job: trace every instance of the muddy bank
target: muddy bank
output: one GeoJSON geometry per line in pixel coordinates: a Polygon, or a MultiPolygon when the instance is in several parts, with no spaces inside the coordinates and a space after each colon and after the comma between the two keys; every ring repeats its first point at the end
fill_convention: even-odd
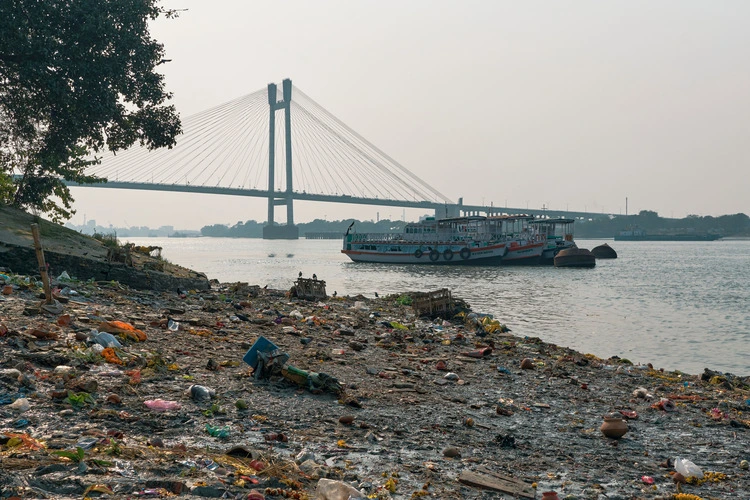
{"type": "Polygon", "coordinates": [[[173,264],[160,258],[160,249],[118,245],[113,237],[107,246],[101,241],[79,233],[24,212],[0,205],[0,266],[19,274],[34,276],[38,274],[39,265],[36,257],[31,229],[32,224],[39,224],[41,244],[50,276],[58,276],[63,272],[82,281],[115,281],[136,289],[165,290],[190,289],[208,290],[209,284],[205,275],[173,264]]]}
{"type": "Polygon", "coordinates": [[[10,294],[0,296],[0,486],[3,497],[63,498],[88,494],[123,497],[154,496],[247,498],[253,488],[266,498],[314,498],[321,477],[345,482],[371,498],[540,498],[547,490],[569,499],[744,498],[750,489],[747,467],[750,397],[747,378],[712,372],[693,375],[634,365],[623,359],[604,360],[532,338],[518,338],[493,321],[468,313],[436,320],[416,317],[407,297],[330,297],[314,303],[242,284],[216,284],[213,288],[184,293],[140,291],[115,283],[55,282],[69,299],[61,316],[24,315],[38,299],[39,287],[20,276],[9,276],[10,294]],[[296,368],[334,377],[344,389],[340,393],[311,391],[277,374],[258,381],[242,358],[260,335],[274,343],[296,368]],[[676,456],[689,459],[707,474],[682,484],[674,474],[676,456]],[[621,439],[605,438],[600,429],[606,414],[626,422],[627,432],[621,439]],[[105,351],[93,332],[110,331],[122,346],[105,351]]]}
{"type": "MultiPolygon", "coordinates": [[[[206,276],[197,272],[183,272],[177,275],[161,271],[138,268],[123,263],[109,262],[104,258],[97,260],[45,251],[45,259],[51,274],[66,272],[71,276],[84,281],[88,280],[99,281],[115,281],[135,289],[160,290],[194,289],[205,290],[209,289],[209,284],[206,276]]],[[[2,266],[20,274],[26,274],[34,276],[38,268],[35,252],[33,248],[16,247],[0,244],[0,262],[2,266]]]]}

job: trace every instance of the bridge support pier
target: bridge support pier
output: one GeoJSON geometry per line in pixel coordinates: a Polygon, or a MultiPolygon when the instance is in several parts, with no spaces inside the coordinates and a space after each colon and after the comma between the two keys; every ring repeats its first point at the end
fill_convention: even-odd
{"type": "Polygon", "coordinates": [[[277,85],[272,83],[268,85],[268,99],[270,111],[269,120],[269,172],[268,195],[268,214],[267,223],[263,230],[263,239],[299,239],[299,228],[294,225],[293,208],[292,152],[291,133],[291,123],[290,108],[292,96],[292,83],[289,78],[282,81],[283,89],[283,97],[282,101],[277,101],[277,85]],[[277,197],[275,193],[274,177],[275,171],[275,119],[276,111],[281,109],[285,111],[286,183],[285,197],[277,197]],[[287,225],[276,225],[274,219],[274,209],[276,204],[287,204],[287,225]]]}

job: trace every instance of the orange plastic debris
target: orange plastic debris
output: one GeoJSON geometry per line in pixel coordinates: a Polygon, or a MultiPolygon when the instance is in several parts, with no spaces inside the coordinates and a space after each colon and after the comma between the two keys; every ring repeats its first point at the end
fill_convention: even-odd
{"type": "Polygon", "coordinates": [[[130,377],[129,382],[130,385],[136,385],[140,384],[142,379],[141,377],[141,373],[140,369],[136,369],[132,370],[129,370],[124,373],[130,377]]]}
{"type": "Polygon", "coordinates": [[[123,365],[123,361],[118,357],[114,349],[110,347],[111,348],[106,348],[102,350],[101,355],[107,362],[114,364],[123,365]]]}
{"type": "Polygon", "coordinates": [[[6,446],[11,447],[23,447],[28,448],[32,450],[40,450],[45,448],[45,446],[42,442],[38,441],[27,434],[23,433],[13,433],[5,432],[4,435],[10,439],[6,444],[6,446]]]}
{"type": "Polygon", "coordinates": [[[147,340],[147,335],[142,331],[125,322],[119,321],[104,321],[99,324],[99,330],[103,332],[122,335],[123,336],[136,341],[143,341],[147,340]]]}

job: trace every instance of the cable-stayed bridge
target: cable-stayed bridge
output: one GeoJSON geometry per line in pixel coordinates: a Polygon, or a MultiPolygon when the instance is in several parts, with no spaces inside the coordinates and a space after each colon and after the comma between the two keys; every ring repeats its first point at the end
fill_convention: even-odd
{"type": "MultiPolygon", "coordinates": [[[[455,203],[343,123],[286,79],[280,90],[275,84],[183,119],[183,131],[173,148],[150,151],[142,147],[134,147],[103,159],[100,164],[88,168],[87,173],[107,178],[108,183],[89,185],[95,187],[186,192],[259,197],[268,198],[268,217],[263,238],[298,238],[298,231],[294,224],[293,201],[298,200],[388,206],[434,210],[438,216],[452,216],[470,213],[543,213],[535,210],[463,205],[461,199],[455,203]],[[274,208],[279,205],[286,205],[286,225],[276,224],[274,208]]],[[[564,212],[567,216],[588,216],[592,214],[564,212]]]]}

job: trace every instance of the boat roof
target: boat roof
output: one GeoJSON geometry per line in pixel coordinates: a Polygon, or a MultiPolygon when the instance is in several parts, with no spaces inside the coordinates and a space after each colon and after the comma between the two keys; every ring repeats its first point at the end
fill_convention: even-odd
{"type": "Polygon", "coordinates": [[[411,222],[406,225],[416,225],[428,223],[462,222],[479,221],[488,219],[484,216],[459,216],[455,217],[441,218],[440,219],[434,218],[429,218],[423,219],[417,222],[411,222]]]}
{"type": "Polygon", "coordinates": [[[530,222],[530,224],[553,224],[574,223],[576,219],[560,218],[547,218],[545,219],[536,219],[530,222]]]}
{"type": "Polygon", "coordinates": [[[524,219],[526,220],[530,220],[534,219],[534,216],[526,214],[515,214],[511,215],[494,215],[487,218],[494,220],[520,220],[524,219]]]}

